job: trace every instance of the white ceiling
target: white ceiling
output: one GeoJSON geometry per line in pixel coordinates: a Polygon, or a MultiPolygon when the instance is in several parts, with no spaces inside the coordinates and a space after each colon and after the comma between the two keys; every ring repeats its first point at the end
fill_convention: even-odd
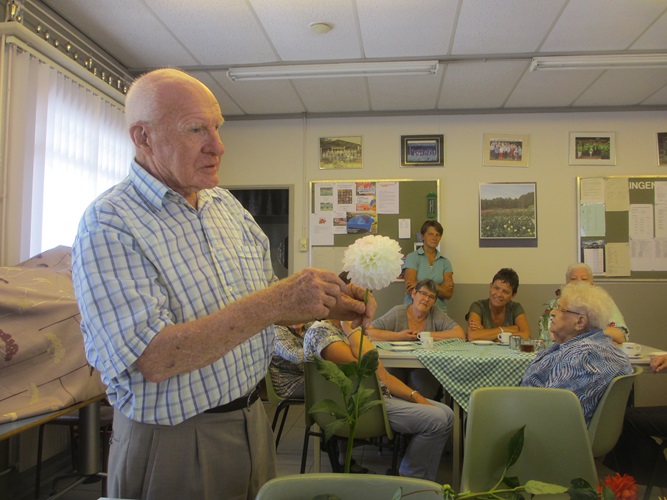
{"type": "Polygon", "coordinates": [[[667,109],[667,69],[529,71],[530,58],[535,55],[606,53],[667,52],[667,0],[173,0],[45,0],[41,1],[111,54],[134,75],[162,65],[181,67],[206,83],[217,96],[226,119],[295,115],[319,116],[332,114],[361,115],[401,113],[452,113],[606,109],[667,109]],[[226,69],[233,66],[311,62],[327,62],[399,59],[436,59],[442,62],[436,76],[401,76],[232,82],[226,75],[226,69]],[[333,29],[325,35],[314,34],[308,24],[321,21],[333,24],[333,29]]]}

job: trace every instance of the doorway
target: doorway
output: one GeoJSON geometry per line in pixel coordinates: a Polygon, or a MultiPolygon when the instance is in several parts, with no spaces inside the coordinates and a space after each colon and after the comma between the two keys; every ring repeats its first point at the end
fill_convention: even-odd
{"type": "Polygon", "coordinates": [[[229,190],[250,213],[269,239],[271,252],[271,256],[274,272],[280,280],[290,275],[289,258],[290,252],[291,208],[292,186],[288,187],[254,188],[234,188],[229,190]]]}

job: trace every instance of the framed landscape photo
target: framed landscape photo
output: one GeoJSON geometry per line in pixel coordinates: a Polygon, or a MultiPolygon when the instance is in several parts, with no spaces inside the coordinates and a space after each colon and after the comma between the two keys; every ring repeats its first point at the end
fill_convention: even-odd
{"type": "Polygon", "coordinates": [[[344,137],[332,137],[320,138],[320,169],[359,169],[363,168],[362,157],[362,140],[361,136],[346,136],[344,137]]]}
{"type": "Polygon", "coordinates": [[[532,182],[525,183],[480,183],[479,194],[479,247],[537,247],[537,220],[536,183],[532,182]]]}
{"type": "Polygon", "coordinates": [[[444,135],[408,135],[406,136],[401,136],[401,167],[444,167],[444,135]]]}
{"type": "Polygon", "coordinates": [[[616,165],[616,148],[615,133],[611,132],[570,132],[569,137],[569,165],[616,165]]]}
{"type": "Polygon", "coordinates": [[[658,158],[658,166],[667,166],[667,132],[657,133],[658,158]]]}
{"type": "Polygon", "coordinates": [[[482,164],[485,166],[503,166],[524,167],[528,167],[529,151],[528,135],[524,134],[515,134],[485,133],[483,136],[483,160],[482,164]]]}

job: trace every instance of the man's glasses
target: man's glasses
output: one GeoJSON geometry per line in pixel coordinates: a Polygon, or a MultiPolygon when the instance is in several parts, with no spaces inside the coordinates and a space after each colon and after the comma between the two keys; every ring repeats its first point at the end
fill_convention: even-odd
{"type": "Polygon", "coordinates": [[[427,293],[427,292],[420,290],[418,290],[417,293],[421,295],[423,297],[433,301],[437,299],[437,295],[427,293]]]}
{"type": "Polygon", "coordinates": [[[586,317],[586,314],[585,314],[575,311],[563,308],[557,302],[554,306],[553,310],[566,313],[569,313],[586,317]]]}

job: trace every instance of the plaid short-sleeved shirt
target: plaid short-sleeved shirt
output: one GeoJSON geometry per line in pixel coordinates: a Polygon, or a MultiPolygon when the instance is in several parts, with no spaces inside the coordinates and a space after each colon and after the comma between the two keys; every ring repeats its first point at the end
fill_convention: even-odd
{"type": "Polygon", "coordinates": [[[266,373],[273,348],[273,326],[263,330],[210,365],[195,371],[175,376],[159,383],[148,383],[134,364],[155,335],[168,325],[182,323],[202,318],[251,293],[266,287],[276,279],[272,270],[268,239],[250,215],[228,191],[218,188],[199,191],[197,211],[181,196],[157,180],[133,161],[129,177],[103,194],[88,207],[83,216],[73,248],[73,281],[82,317],[82,327],[87,358],[101,373],[111,403],[131,419],[146,423],[174,425],[207,409],[224,404],[248,393],[266,373]]]}

